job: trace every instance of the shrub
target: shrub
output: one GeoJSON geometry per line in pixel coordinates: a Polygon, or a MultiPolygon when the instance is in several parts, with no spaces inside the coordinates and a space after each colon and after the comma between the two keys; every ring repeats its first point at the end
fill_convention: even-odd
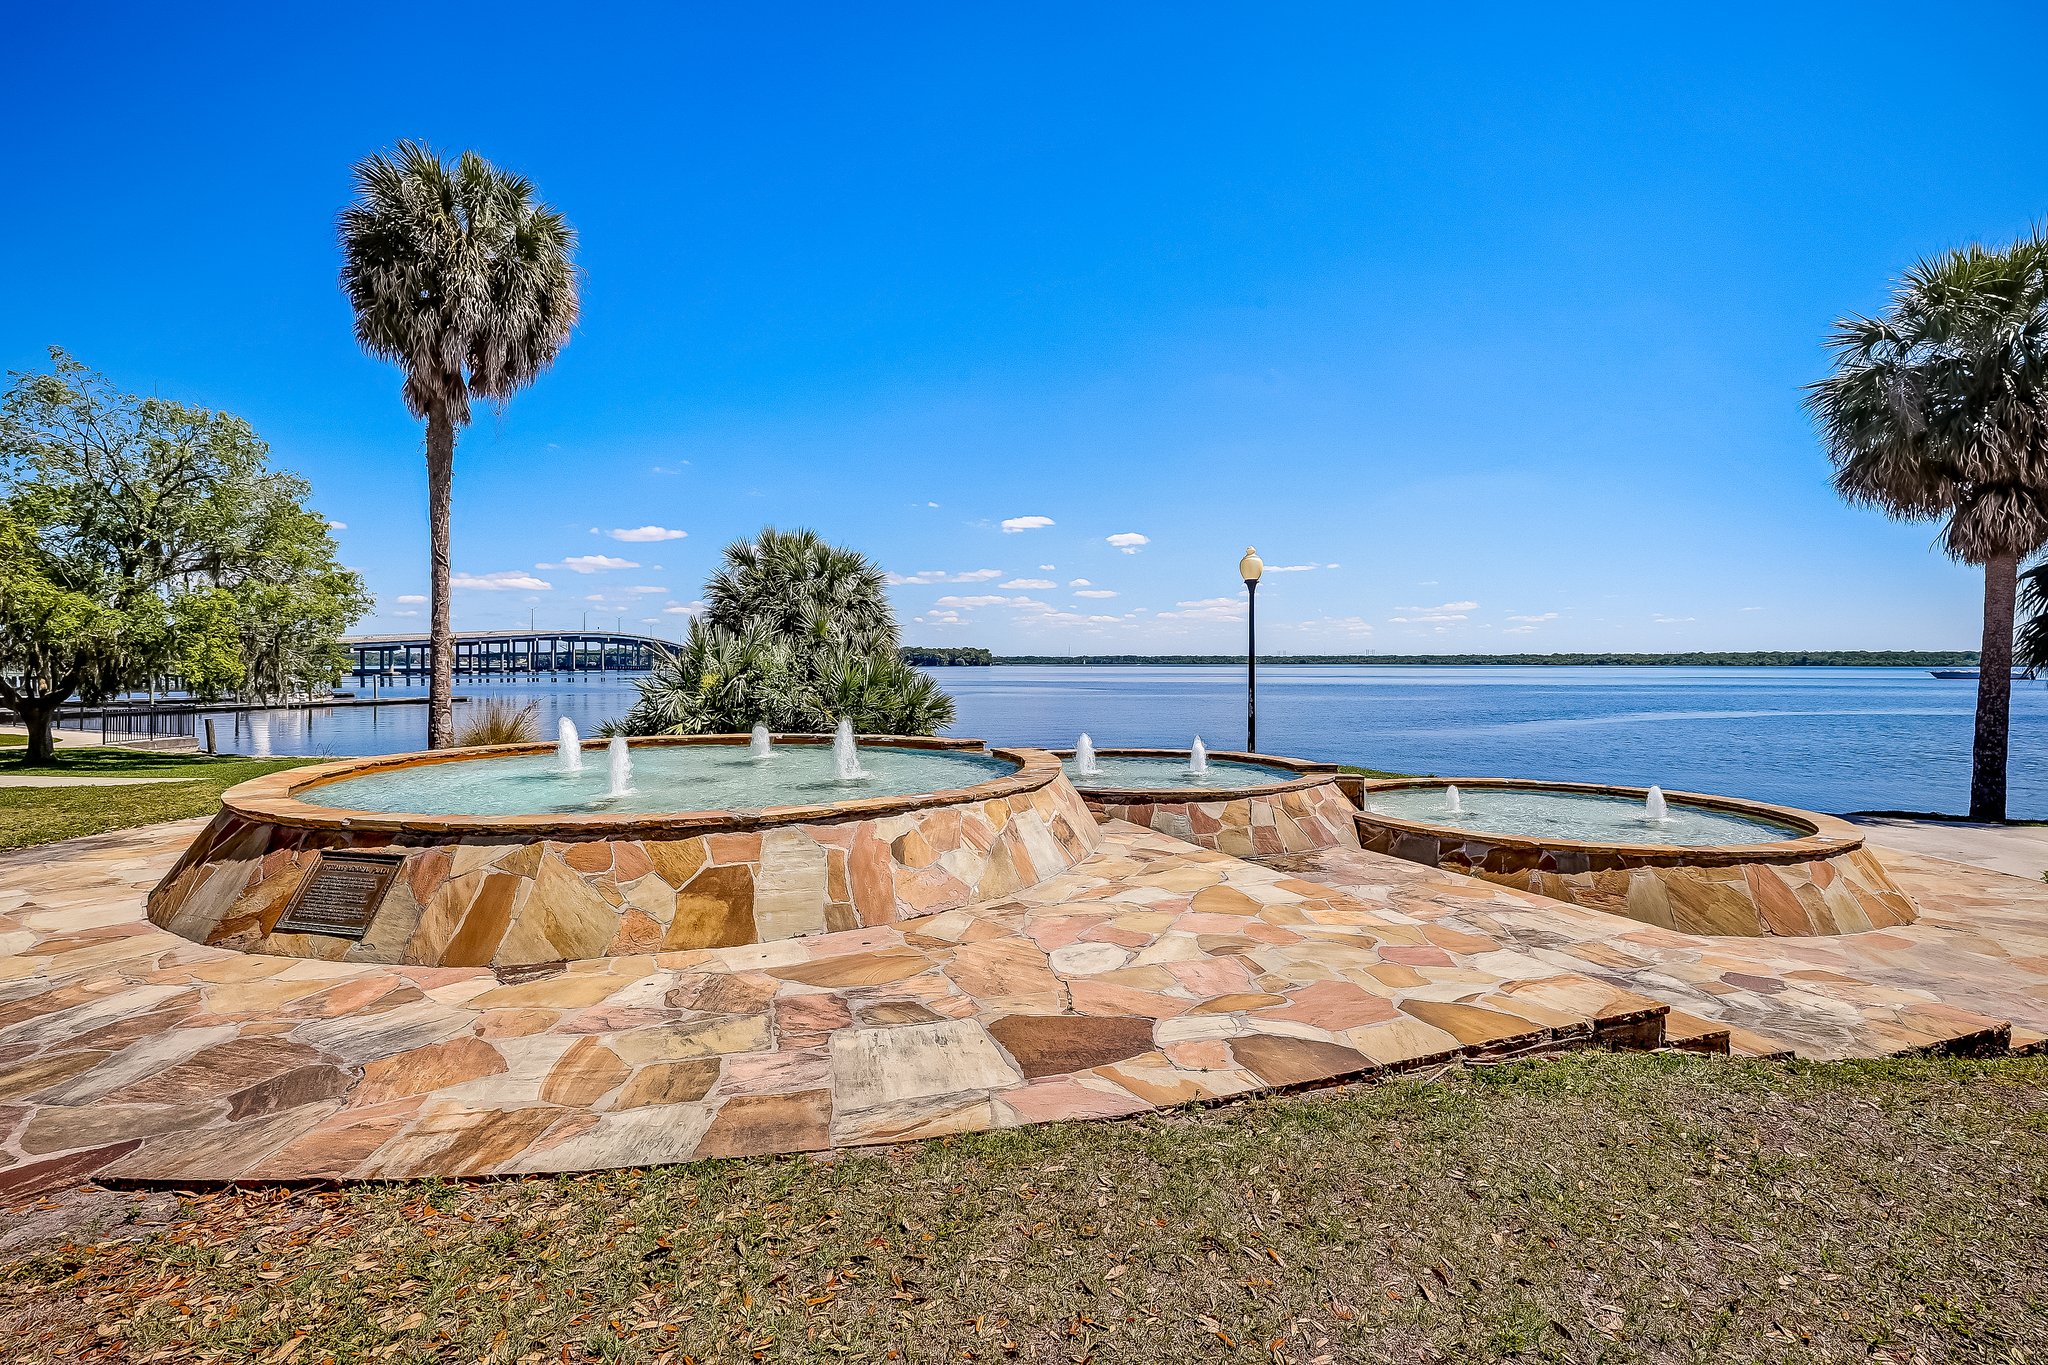
{"type": "Polygon", "coordinates": [[[724,565],[705,588],[709,613],[692,625],[686,644],[640,684],[640,700],[607,731],[632,735],[741,732],[760,722],[775,731],[823,733],[847,718],[860,733],[932,734],[953,721],[953,702],[931,679],[899,658],[896,626],[879,569],[859,553],[829,544],[809,530],[784,533],[768,527],[754,540],[727,547],[724,565]]]}
{"type": "Polygon", "coordinates": [[[517,704],[509,699],[498,698],[472,705],[462,713],[454,738],[455,747],[474,747],[535,742],[542,739],[536,703],[517,704]]]}

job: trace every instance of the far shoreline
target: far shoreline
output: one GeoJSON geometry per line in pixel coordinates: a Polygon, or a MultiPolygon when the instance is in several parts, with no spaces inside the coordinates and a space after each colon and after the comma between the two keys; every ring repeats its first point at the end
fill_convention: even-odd
{"type": "MultiPolygon", "coordinates": [[[[1644,654],[1618,653],[1489,654],[1302,654],[1257,656],[1261,666],[1492,667],[1779,667],[1974,668],[1979,664],[1979,651],[1769,651],[1644,654]]],[[[979,648],[903,646],[901,652],[906,662],[922,667],[1049,666],[1242,666],[1245,655],[1162,655],[1106,654],[1064,656],[1000,655],[979,648]]]]}

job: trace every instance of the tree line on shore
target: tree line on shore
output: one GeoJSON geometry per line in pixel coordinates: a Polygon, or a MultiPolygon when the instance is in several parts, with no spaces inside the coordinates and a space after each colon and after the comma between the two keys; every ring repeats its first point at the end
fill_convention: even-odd
{"type": "MultiPolygon", "coordinates": [[[[1673,653],[1425,654],[1300,654],[1260,656],[1260,663],[1276,665],[1486,666],[1843,667],[1975,667],[1979,659],[1977,650],[1825,650],[1821,651],[1737,651],[1673,653]]],[[[986,648],[906,646],[900,651],[904,662],[919,666],[979,665],[1056,666],[1228,665],[1244,663],[1244,655],[1184,654],[996,655],[986,648]]]]}

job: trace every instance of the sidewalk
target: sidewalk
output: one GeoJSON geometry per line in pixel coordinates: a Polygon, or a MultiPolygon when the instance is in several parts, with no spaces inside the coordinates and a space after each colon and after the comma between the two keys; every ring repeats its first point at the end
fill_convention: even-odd
{"type": "Polygon", "coordinates": [[[1915,820],[1873,816],[1847,816],[1850,822],[1867,829],[1869,843],[1976,866],[2036,881],[2048,870],[2048,826],[2018,826],[1959,821],[1915,820]]]}

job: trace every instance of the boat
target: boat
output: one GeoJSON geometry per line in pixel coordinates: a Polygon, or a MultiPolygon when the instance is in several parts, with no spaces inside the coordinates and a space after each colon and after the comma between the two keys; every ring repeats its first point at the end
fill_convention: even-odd
{"type": "MultiPolygon", "coordinates": [[[[1933,677],[1948,680],[1964,680],[1977,681],[1980,676],[1980,670],[1975,668],[1966,669],[1933,669],[1929,670],[1933,677]]],[[[2032,671],[2014,667],[2011,671],[2012,680],[2031,680],[2033,676],[2032,671]]]]}

